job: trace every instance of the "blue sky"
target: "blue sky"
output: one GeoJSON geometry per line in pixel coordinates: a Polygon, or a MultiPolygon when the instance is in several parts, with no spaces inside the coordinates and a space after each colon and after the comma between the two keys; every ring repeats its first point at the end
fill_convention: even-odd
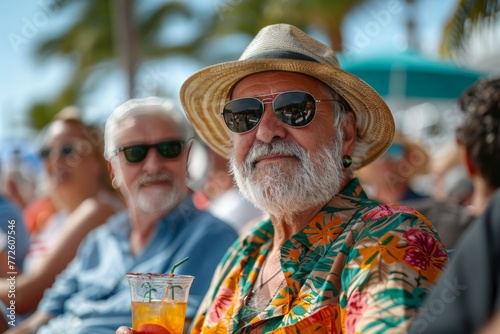
{"type": "MultiPolygon", "coordinates": [[[[43,62],[35,60],[32,56],[33,49],[39,41],[64,28],[77,13],[77,8],[59,15],[52,8],[57,0],[27,0],[19,1],[11,0],[3,4],[0,14],[0,34],[2,38],[0,57],[0,72],[2,76],[0,83],[0,142],[11,144],[24,141],[27,137],[34,134],[26,125],[26,112],[31,101],[52,96],[64,85],[70,64],[61,59],[51,59],[43,62]]],[[[405,46],[405,20],[407,13],[402,0],[375,0],[371,5],[359,9],[347,18],[344,27],[344,42],[350,52],[365,54],[391,50],[402,50],[405,46]]],[[[143,65],[137,84],[144,95],[160,87],[176,97],[182,81],[202,66],[195,62],[177,58],[143,65]]],[[[435,56],[441,36],[443,25],[448,18],[457,0],[418,0],[413,10],[417,19],[417,32],[423,53],[435,56]]],[[[106,82],[98,92],[88,96],[83,105],[84,115],[88,120],[102,122],[116,105],[122,102],[125,95],[125,87],[122,73],[115,72],[108,76],[106,82]]],[[[201,11],[218,9],[222,4],[237,0],[189,0],[201,11]]],[[[244,49],[246,41],[229,41],[232,47],[244,49]]],[[[329,43],[321,33],[312,31],[313,36],[324,42],[329,43]]],[[[162,0],[143,0],[143,3],[152,5],[162,0]]],[[[180,31],[187,28],[179,24],[172,27],[180,31]]]]}

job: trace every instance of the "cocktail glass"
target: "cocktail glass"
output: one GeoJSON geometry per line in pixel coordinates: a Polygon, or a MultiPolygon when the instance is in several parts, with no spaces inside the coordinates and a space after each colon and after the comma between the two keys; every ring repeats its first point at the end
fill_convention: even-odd
{"type": "Polygon", "coordinates": [[[140,334],[182,334],[183,332],[189,292],[194,277],[187,275],[180,275],[148,273],[128,273],[127,275],[131,291],[132,321],[133,329],[140,334]]]}

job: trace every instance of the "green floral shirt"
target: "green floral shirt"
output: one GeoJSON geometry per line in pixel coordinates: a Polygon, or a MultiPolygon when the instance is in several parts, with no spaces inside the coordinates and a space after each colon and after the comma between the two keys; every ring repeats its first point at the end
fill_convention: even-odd
{"type": "Polygon", "coordinates": [[[250,294],[272,241],[273,227],[270,220],[261,221],[245,237],[233,244],[222,260],[212,280],[212,285],[199,310],[192,327],[192,333],[346,333],[403,333],[425,297],[440,274],[447,260],[447,254],[436,231],[427,219],[410,207],[399,205],[386,205],[367,198],[358,180],[354,179],[339,195],[334,197],[312,220],[307,226],[281,246],[281,264],[286,282],[262,312],[254,314],[249,319],[245,299],[250,294]]]}

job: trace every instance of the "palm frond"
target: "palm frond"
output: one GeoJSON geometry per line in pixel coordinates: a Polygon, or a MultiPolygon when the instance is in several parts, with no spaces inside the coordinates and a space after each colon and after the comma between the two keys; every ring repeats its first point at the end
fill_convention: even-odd
{"type": "Polygon", "coordinates": [[[449,56],[458,55],[464,52],[465,44],[471,33],[474,28],[487,21],[491,24],[495,24],[500,18],[500,0],[460,0],[457,5],[450,19],[446,24],[443,33],[442,41],[440,47],[440,54],[444,56],[449,56]]]}

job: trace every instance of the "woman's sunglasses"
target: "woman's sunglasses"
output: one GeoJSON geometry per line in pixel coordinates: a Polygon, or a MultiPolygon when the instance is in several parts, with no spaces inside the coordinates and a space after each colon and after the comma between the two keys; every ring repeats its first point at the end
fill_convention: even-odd
{"type": "MultiPolygon", "coordinates": [[[[75,153],[75,147],[71,144],[65,144],[59,148],[59,154],[63,157],[67,157],[75,153]]],[[[38,154],[43,160],[47,160],[48,159],[55,148],[45,147],[47,148],[42,148],[38,154]]]]}
{"type": "Polygon", "coordinates": [[[395,161],[399,161],[403,160],[406,149],[405,149],[404,145],[400,144],[401,143],[394,142],[387,150],[384,154],[384,157],[395,161]]]}
{"type": "Polygon", "coordinates": [[[115,149],[114,153],[117,154],[123,151],[126,160],[131,163],[137,163],[142,161],[146,159],[148,152],[150,148],[155,148],[161,157],[167,159],[171,159],[179,157],[182,151],[183,146],[185,146],[189,143],[187,141],[179,140],[173,140],[152,144],[144,144],[134,145],[122,147],[115,149]]]}
{"type": "Polygon", "coordinates": [[[42,160],[48,160],[53,153],[53,152],[58,150],[60,156],[64,158],[72,155],[77,152],[77,149],[74,143],[67,143],[57,148],[55,147],[47,147],[43,148],[39,151],[39,155],[42,160]]]}
{"type": "MultiPolygon", "coordinates": [[[[341,101],[330,99],[316,100],[311,94],[301,91],[290,91],[279,93],[272,101],[272,106],[275,116],[286,125],[291,127],[298,128],[303,127],[310,123],[314,117],[316,112],[316,103],[327,101],[341,101]]],[[[252,130],[259,124],[263,116],[265,107],[264,103],[270,103],[271,98],[265,98],[262,101],[255,97],[246,97],[233,100],[225,104],[221,115],[230,131],[241,134],[252,130]]]]}

